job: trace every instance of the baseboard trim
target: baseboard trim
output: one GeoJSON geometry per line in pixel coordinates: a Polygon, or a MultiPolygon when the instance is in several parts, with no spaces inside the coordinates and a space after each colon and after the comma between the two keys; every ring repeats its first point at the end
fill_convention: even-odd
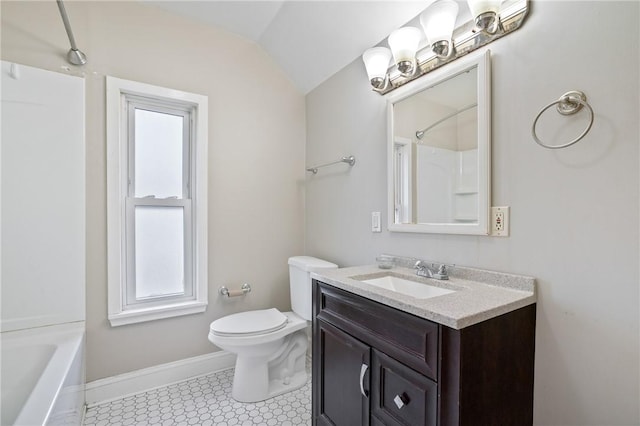
{"type": "Polygon", "coordinates": [[[88,407],[160,387],[183,381],[195,377],[231,368],[235,365],[235,355],[225,351],[220,351],[209,354],[185,359],[134,371],[111,377],[90,382],[86,384],[85,391],[86,403],[88,407]]]}

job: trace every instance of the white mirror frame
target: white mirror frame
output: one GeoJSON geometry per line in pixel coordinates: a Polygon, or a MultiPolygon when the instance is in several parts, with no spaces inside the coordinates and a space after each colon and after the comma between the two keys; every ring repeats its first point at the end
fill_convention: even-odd
{"type": "Polygon", "coordinates": [[[471,54],[432,72],[425,76],[397,89],[387,96],[387,144],[388,220],[388,229],[393,232],[481,235],[489,235],[489,212],[491,204],[491,142],[491,93],[490,50],[471,54]],[[478,130],[478,223],[419,223],[413,224],[395,223],[395,192],[393,151],[394,147],[394,104],[430,87],[464,72],[477,66],[478,130]]]}

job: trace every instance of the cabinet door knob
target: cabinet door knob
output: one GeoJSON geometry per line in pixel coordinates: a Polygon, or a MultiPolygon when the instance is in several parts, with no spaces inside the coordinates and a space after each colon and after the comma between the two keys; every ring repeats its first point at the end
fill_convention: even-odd
{"type": "Polygon", "coordinates": [[[360,380],[359,382],[361,394],[365,397],[369,397],[364,389],[364,377],[369,366],[363,363],[361,367],[360,376],[360,380]]]}
{"type": "Polygon", "coordinates": [[[398,409],[402,409],[405,405],[407,405],[409,401],[407,397],[406,397],[404,393],[403,395],[396,395],[394,399],[393,400],[396,405],[398,409]]]}

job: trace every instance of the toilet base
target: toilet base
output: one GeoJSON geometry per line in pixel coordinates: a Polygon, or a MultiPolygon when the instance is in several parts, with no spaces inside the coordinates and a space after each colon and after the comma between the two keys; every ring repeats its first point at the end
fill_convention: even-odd
{"type": "Polygon", "coordinates": [[[274,380],[270,381],[269,392],[269,398],[270,398],[298,389],[302,387],[306,384],[308,378],[308,374],[304,371],[300,371],[293,376],[290,380],[289,385],[284,385],[282,381],[274,380]]]}
{"type": "Polygon", "coordinates": [[[300,388],[306,384],[308,377],[305,366],[307,345],[306,333],[303,329],[286,337],[281,349],[267,358],[263,357],[237,355],[232,390],[232,396],[236,401],[248,403],[261,401],[300,388]]]}

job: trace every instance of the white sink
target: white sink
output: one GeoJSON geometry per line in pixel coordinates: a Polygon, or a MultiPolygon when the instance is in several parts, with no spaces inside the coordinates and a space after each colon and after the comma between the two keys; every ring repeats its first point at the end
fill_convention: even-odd
{"type": "Polygon", "coordinates": [[[425,299],[452,293],[456,291],[434,286],[420,282],[413,281],[393,276],[382,276],[384,277],[363,280],[361,281],[369,284],[392,291],[420,299],[425,299]]]}

